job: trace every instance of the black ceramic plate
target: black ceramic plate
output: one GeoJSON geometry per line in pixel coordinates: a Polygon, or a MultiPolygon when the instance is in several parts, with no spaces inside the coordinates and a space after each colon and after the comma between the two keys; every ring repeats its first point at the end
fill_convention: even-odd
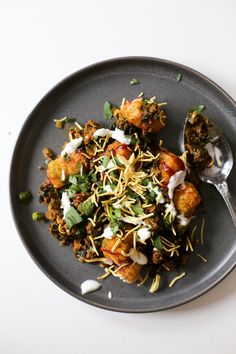
{"type": "MultiPolygon", "coordinates": [[[[148,97],[156,95],[158,101],[169,102],[166,109],[168,117],[167,127],[156,139],[163,138],[166,147],[178,153],[178,138],[187,109],[202,104],[206,106],[206,114],[213,118],[217,125],[222,128],[236,157],[236,104],[224,91],[211,81],[194,70],[178,64],[163,60],[141,57],[129,57],[102,62],[88,67],[75,73],[61,82],[44,97],[29,116],[22,129],[16,145],[11,165],[10,186],[12,210],[19,233],[27,249],[37,264],[52,281],[75,297],[92,305],[111,310],[127,312],[146,312],[162,310],[183,304],[199,296],[210,289],[226,276],[235,267],[236,255],[236,238],[234,227],[223,200],[213,186],[202,184],[201,191],[204,201],[200,211],[200,218],[203,213],[206,219],[204,246],[197,251],[209,260],[207,264],[193,254],[185,270],[188,275],[171,288],[168,288],[168,282],[176,273],[163,277],[159,292],[155,294],[150,294],[147,286],[128,285],[113,277],[107,278],[99,291],[81,297],[79,284],[86,279],[94,279],[104,271],[98,266],[80,263],[72,256],[71,247],[59,247],[58,242],[49,235],[46,224],[32,222],[31,215],[34,210],[43,210],[38,201],[37,192],[40,184],[44,178],[44,172],[39,171],[37,166],[42,164],[43,160],[41,152],[44,146],[48,146],[58,153],[66,137],[66,130],[55,129],[53,118],[66,116],[77,117],[80,122],[84,122],[91,118],[103,123],[103,103],[107,100],[119,105],[123,97],[133,99],[142,91],[148,97]],[[18,192],[29,189],[33,192],[34,198],[30,204],[24,206],[18,202],[18,192]],[[129,81],[133,78],[139,79],[140,84],[131,86],[129,81]],[[177,73],[182,73],[182,79],[179,83],[176,78],[177,73]],[[108,299],[108,290],[113,293],[112,299],[108,299]]],[[[229,182],[233,195],[236,196],[236,191],[232,181],[236,172],[235,167],[230,175],[229,182]]]]}

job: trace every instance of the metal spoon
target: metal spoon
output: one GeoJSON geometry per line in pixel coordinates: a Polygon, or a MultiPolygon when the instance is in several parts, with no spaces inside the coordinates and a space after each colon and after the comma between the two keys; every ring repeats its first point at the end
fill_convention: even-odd
{"type": "MultiPolygon", "coordinates": [[[[209,120],[212,126],[208,132],[211,139],[210,140],[211,142],[206,144],[205,147],[213,161],[213,164],[209,167],[202,170],[197,170],[198,177],[203,181],[214,185],[222,196],[228,208],[236,228],[236,206],[230,194],[227,182],[227,177],[228,177],[233,166],[233,158],[231,149],[226,139],[218,127],[210,120],[209,120]]],[[[185,121],[182,136],[181,150],[185,151],[186,137],[185,131],[189,118],[188,116],[185,121]]]]}

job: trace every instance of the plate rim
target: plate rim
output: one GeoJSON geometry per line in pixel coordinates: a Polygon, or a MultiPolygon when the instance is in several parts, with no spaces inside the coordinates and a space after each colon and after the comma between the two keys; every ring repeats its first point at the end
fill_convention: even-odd
{"type": "Polygon", "coordinates": [[[230,264],[220,277],[219,277],[204,289],[189,297],[178,301],[172,304],[159,307],[145,308],[133,308],[135,309],[122,308],[115,306],[106,305],[94,301],[82,296],[80,293],[76,294],[53,276],[43,265],[28,245],[18,223],[14,210],[13,179],[15,161],[17,157],[18,146],[22,140],[22,136],[29,123],[34,115],[55,90],[72,79],[79,75],[79,76],[105,65],[116,64],[135,61],[140,64],[143,61],[148,61],[157,64],[166,65],[187,71],[195,75],[200,79],[212,86],[232,104],[236,110],[236,101],[220,86],[208,77],[196,70],[186,65],[178,63],[174,61],[166,59],[148,56],[126,56],[122,57],[116,57],[96,62],[79,69],[59,81],[48,90],[39,101],[28,115],[24,121],[17,136],[11,158],[9,177],[9,186],[10,204],[11,212],[17,232],[25,248],[33,261],[46,276],[55,284],[60,288],[78,300],[98,308],[121,313],[149,313],[163,311],[182,306],[200,297],[208,292],[212,289],[231,273],[236,266],[236,259],[231,261],[230,264]]]}

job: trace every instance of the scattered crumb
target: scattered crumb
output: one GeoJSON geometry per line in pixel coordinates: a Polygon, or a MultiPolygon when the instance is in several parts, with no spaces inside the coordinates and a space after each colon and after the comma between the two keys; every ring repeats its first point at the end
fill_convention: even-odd
{"type": "Polygon", "coordinates": [[[111,291],[109,291],[108,294],[108,298],[111,299],[112,297],[113,296],[111,291]]]}
{"type": "Polygon", "coordinates": [[[177,83],[178,81],[179,83],[182,79],[182,74],[180,73],[179,72],[176,76],[177,83]]]}
{"type": "Polygon", "coordinates": [[[54,154],[52,150],[50,148],[46,147],[42,150],[42,153],[45,158],[45,159],[49,159],[49,160],[53,158],[54,154]]]}
{"type": "Polygon", "coordinates": [[[135,85],[140,83],[139,80],[136,79],[136,78],[132,78],[134,79],[130,80],[130,85],[135,85]]]}

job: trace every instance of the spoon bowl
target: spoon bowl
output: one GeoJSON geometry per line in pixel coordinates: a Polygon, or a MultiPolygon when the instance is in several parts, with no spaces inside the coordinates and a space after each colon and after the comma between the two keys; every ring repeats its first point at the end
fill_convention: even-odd
{"type": "Polygon", "coordinates": [[[205,182],[213,184],[217,184],[222,182],[227,179],[232,169],[233,165],[233,158],[230,146],[226,139],[223,135],[220,135],[218,141],[215,143],[207,143],[206,147],[210,156],[211,156],[213,163],[211,167],[207,168],[202,171],[198,171],[198,175],[201,180],[205,182]]]}
{"type": "MultiPolygon", "coordinates": [[[[236,228],[236,206],[230,194],[227,182],[227,179],[232,169],[233,165],[233,157],[231,149],[229,144],[222,132],[207,116],[208,123],[210,124],[210,126],[207,133],[208,133],[209,142],[204,145],[204,149],[208,151],[207,152],[211,159],[211,163],[208,167],[203,169],[197,168],[196,169],[197,174],[200,180],[207,183],[213,184],[221,194],[230,212],[233,221],[236,228]]],[[[186,129],[189,122],[190,116],[187,116],[184,124],[184,128],[182,133],[181,146],[181,150],[185,152],[185,147],[187,146],[186,129]]],[[[204,116],[201,117],[205,118],[204,116]]]]}

